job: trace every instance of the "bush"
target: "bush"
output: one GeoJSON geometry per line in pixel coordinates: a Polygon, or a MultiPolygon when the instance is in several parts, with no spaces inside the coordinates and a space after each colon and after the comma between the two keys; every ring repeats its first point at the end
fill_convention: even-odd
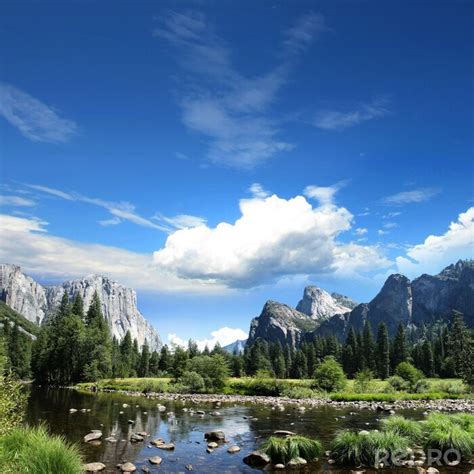
{"type": "Polygon", "coordinates": [[[230,371],[228,361],[223,355],[217,354],[210,356],[202,355],[194,357],[187,362],[187,372],[194,372],[198,374],[203,378],[205,385],[205,389],[208,391],[217,391],[223,389],[229,376],[230,371]]]}
{"type": "Polygon", "coordinates": [[[409,420],[401,416],[392,416],[382,420],[382,427],[384,431],[389,432],[393,432],[407,438],[411,441],[415,443],[419,442],[423,435],[423,431],[422,426],[418,421],[409,420]]]}
{"type": "Polygon", "coordinates": [[[0,437],[6,434],[22,422],[26,405],[27,396],[23,390],[21,384],[15,380],[10,376],[2,376],[0,372],[0,437]]]}
{"type": "Polygon", "coordinates": [[[320,442],[303,436],[293,435],[294,436],[280,437],[272,436],[262,445],[261,450],[266,453],[274,464],[281,463],[285,464],[295,458],[300,457],[308,461],[313,461],[321,455],[322,451],[322,446],[320,442]]]}
{"type": "Polygon", "coordinates": [[[395,375],[399,376],[410,384],[410,387],[414,387],[417,381],[424,377],[423,376],[422,372],[408,362],[400,362],[395,369],[395,375]]]}
{"type": "Polygon", "coordinates": [[[367,434],[363,434],[347,431],[343,431],[337,435],[331,446],[331,457],[335,460],[337,464],[347,466],[358,466],[362,465],[369,466],[374,466],[377,460],[377,456],[387,452],[392,455],[399,454],[407,450],[409,444],[408,439],[394,432],[380,432],[372,431],[367,434]]]}
{"type": "Polygon", "coordinates": [[[391,377],[387,378],[388,387],[396,391],[405,391],[409,389],[410,387],[409,383],[401,377],[396,375],[391,377]]]}
{"type": "Polygon", "coordinates": [[[204,392],[206,388],[206,385],[203,377],[199,373],[191,371],[183,373],[183,376],[179,378],[179,382],[186,392],[191,393],[197,393],[204,392]]]}
{"type": "Polygon", "coordinates": [[[298,386],[290,386],[284,388],[281,392],[281,396],[284,397],[295,399],[313,398],[317,395],[315,391],[308,387],[298,386]]]}
{"type": "Polygon", "coordinates": [[[430,387],[430,386],[429,382],[425,379],[419,379],[411,389],[412,393],[424,393],[429,391],[430,387]]]}
{"type": "Polygon", "coordinates": [[[13,473],[49,474],[54,473],[83,474],[82,460],[78,448],[66,442],[62,437],[49,435],[44,426],[34,428],[22,427],[16,428],[0,439],[0,467],[2,472],[13,473]]]}
{"type": "Polygon", "coordinates": [[[317,368],[315,372],[315,384],[318,389],[329,392],[341,390],[345,387],[347,380],[341,365],[331,356],[325,358],[321,364],[317,368]]]}
{"type": "Polygon", "coordinates": [[[168,388],[167,383],[163,381],[157,380],[148,380],[144,383],[142,392],[145,394],[152,393],[166,393],[168,388]]]}
{"type": "Polygon", "coordinates": [[[438,449],[444,453],[448,450],[455,450],[459,452],[463,459],[469,459],[474,453],[474,438],[473,433],[463,429],[462,427],[457,424],[449,424],[429,432],[428,433],[424,445],[426,449],[438,449]]]}
{"type": "Polygon", "coordinates": [[[447,381],[443,382],[439,382],[437,385],[437,389],[440,391],[445,392],[451,394],[463,394],[468,392],[468,390],[464,383],[461,381],[447,381]]]}
{"type": "Polygon", "coordinates": [[[367,369],[362,370],[357,372],[355,376],[354,390],[358,393],[370,392],[372,388],[373,374],[371,370],[367,369]]]}

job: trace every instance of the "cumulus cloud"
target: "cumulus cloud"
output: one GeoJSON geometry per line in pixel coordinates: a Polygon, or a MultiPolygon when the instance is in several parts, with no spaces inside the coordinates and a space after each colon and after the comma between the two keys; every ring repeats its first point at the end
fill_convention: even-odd
{"type": "Polygon", "coordinates": [[[69,141],[77,132],[78,128],[75,122],[61,117],[55,109],[45,104],[23,91],[11,85],[4,83],[0,83],[0,115],[4,117],[11,125],[15,127],[27,138],[33,141],[42,142],[60,143],[69,141]]]}
{"type": "Polygon", "coordinates": [[[328,273],[339,271],[355,272],[359,267],[362,271],[387,267],[390,263],[377,248],[337,242],[338,234],[350,229],[353,216],[346,208],[329,205],[326,200],[323,205],[315,208],[301,195],[287,200],[273,195],[260,198],[242,199],[239,204],[241,215],[234,223],[223,222],[212,228],[206,225],[177,231],[168,236],[164,247],[154,253],[154,260],[157,266],[176,274],[181,278],[195,278],[213,281],[235,288],[257,286],[290,275],[328,273]]]}
{"type": "Polygon", "coordinates": [[[389,196],[383,198],[382,203],[389,205],[399,205],[424,202],[428,201],[439,193],[439,189],[429,188],[420,188],[415,190],[399,192],[389,196]]]}
{"type": "Polygon", "coordinates": [[[411,277],[417,276],[422,273],[436,273],[446,266],[460,259],[469,258],[474,258],[474,206],[459,215],[457,220],[451,223],[447,231],[441,235],[431,235],[427,237],[423,243],[409,247],[406,252],[406,256],[400,256],[395,260],[399,271],[411,277]]]}
{"type": "Polygon", "coordinates": [[[387,108],[387,100],[383,99],[379,99],[368,103],[363,103],[356,109],[346,111],[328,110],[324,110],[317,113],[313,123],[318,128],[330,131],[340,131],[360,124],[373,119],[387,115],[389,111],[387,108]]]}
{"type": "Polygon", "coordinates": [[[279,62],[270,70],[256,77],[249,77],[236,68],[232,61],[231,50],[225,40],[220,37],[204,14],[190,11],[183,13],[172,12],[162,17],[154,31],[154,36],[165,41],[177,51],[176,57],[185,71],[190,73],[183,85],[183,93],[179,105],[182,111],[182,120],[186,127],[206,137],[208,141],[207,158],[213,162],[244,168],[251,168],[280,152],[291,150],[294,146],[286,140],[281,139],[277,121],[270,115],[269,108],[288,79],[296,59],[325,28],[323,18],[313,12],[302,16],[284,33],[284,37],[279,46],[279,62]]]}
{"type": "MultiPolygon", "coordinates": [[[[215,331],[211,332],[211,337],[194,341],[197,343],[199,350],[204,350],[206,345],[211,351],[218,342],[223,347],[228,345],[238,340],[247,340],[248,334],[241,329],[237,328],[223,327],[215,331]]],[[[176,345],[187,348],[188,342],[175,334],[175,333],[168,334],[168,340],[171,345],[176,345]]]]}
{"type": "Polygon", "coordinates": [[[36,218],[24,218],[0,214],[0,262],[19,264],[26,272],[43,277],[58,280],[81,277],[92,273],[103,274],[124,284],[140,290],[172,292],[178,291],[209,292],[221,292],[225,290],[222,285],[198,280],[184,280],[165,270],[152,265],[152,256],[109,246],[79,242],[54,236],[47,232],[47,222],[36,218]]]}
{"type": "Polygon", "coordinates": [[[368,233],[368,229],[366,228],[356,228],[354,232],[357,236],[362,236],[368,233]]]}

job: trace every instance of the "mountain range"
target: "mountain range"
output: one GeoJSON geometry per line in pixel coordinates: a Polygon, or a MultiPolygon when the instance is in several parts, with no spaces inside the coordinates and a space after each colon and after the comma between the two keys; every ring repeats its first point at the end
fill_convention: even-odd
{"type": "Polygon", "coordinates": [[[116,282],[111,280],[104,276],[90,275],[78,280],[71,280],[55,286],[43,286],[27,275],[22,272],[19,266],[7,264],[0,264],[0,300],[4,301],[9,307],[34,324],[39,325],[53,313],[58,306],[65,291],[71,300],[78,292],[83,298],[86,312],[96,290],[101,300],[103,313],[111,329],[112,334],[120,341],[125,335],[128,330],[133,338],[136,338],[140,346],[147,342],[151,350],[159,350],[162,346],[162,342],[158,333],[138,310],[136,293],[133,289],[125,287],[116,282]]]}
{"type": "Polygon", "coordinates": [[[295,308],[271,300],[266,302],[259,316],[252,320],[247,342],[249,346],[259,338],[271,342],[279,341],[282,345],[289,344],[295,347],[305,340],[310,340],[317,336],[336,335],[340,340],[344,340],[351,326],[358,331],[362,330],[365,321],[369,321],[374,330],[382,320],[387,326],[390,335],[393,336],[400,322],[407,328],[418,328],[438,322],[448,321],[454,309],[464,314],[465,323],[474,328],[474,260],[461,260],[449,266],[435,276],[424,274],[412,281],[399,273],[389,276],[379,293],[368,303],[358,304],[349,298],[338,294],[331,294],[314,286],[309,286],[304,289],[303,297],[295,308]]]}

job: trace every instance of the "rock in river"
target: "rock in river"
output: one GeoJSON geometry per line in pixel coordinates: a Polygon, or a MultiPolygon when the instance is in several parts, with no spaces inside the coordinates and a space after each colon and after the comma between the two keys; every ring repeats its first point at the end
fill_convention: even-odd
{"type": "Polygon", "coordinates": [[[104,464],[100,462],[91,462],[93,463],[89,463],[84,466],[84,470],[87,472],[99,472],[105,469],[106,468],[105,464],[104,464]]]}
{"type": "Polygon", "coordinates": [[[159,456],[154,456],[148,459],[151,464],[158,465],[162,463],[162,458],[159,456]]]}
{"type": "Polygon", "coordinates": [[[235,446],[232,446],[227,449],[228,453],[233,454],[238,452],[242,449],[238,446],[234,445],[235,446]]]}
{"type": "Polygon", "coordinates": [[[122,472],[136,472],[136,467],[133,463],[129,462],[128,462],[121,465],[120,468],[122,472]]]}
{"type": "Polygon", "coordinates": [[[254,451],[244,457],[243,461],[247,464],[253,467],[263,467],[270,463],[270,458],[266,454],[259,451],[254,451]]]}
{"type": "Polygon", "coordinates": [[[85,436],[84,437],[84,442],[88,443],[93,441],[100,440],[102,437],[102,432],[98,430],[95,430],[85,436]]]}
{"type": "Polygon", "coordinates": [[[215,431],[213,431],[205,433],[205,438],[206,440],[215,441],[224,441],[225,439],[225,435],[223,431],[219,430],[215,431]]]}

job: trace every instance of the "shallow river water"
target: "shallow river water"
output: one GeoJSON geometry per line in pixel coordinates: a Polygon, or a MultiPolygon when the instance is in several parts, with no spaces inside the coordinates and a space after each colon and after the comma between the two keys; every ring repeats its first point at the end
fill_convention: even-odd
{"type": "MultiPolygon", "coordinates": [[[[358,410],[329,406],[309,407],[301,414],[290,405],[283,411],[274,409],[270,406],[224,403],[217,408],[211,403],[173,402],[115,393],[81,393],[74,390],[32,387],[28,408],[27,420],[29,424],[47,423],[52,433],[64,435],[70,442],[78,442],[86,462],[100,461],[107,465],[106,473],[118,472],[116,465],[129,460],[135,464],[139,473],[144,466],[157,473],[187,473],[191,463],[194,473],[240,473],[261,472],[246,465],[243,461],[244,456],[258,447],[260,443],[278,429],[288,430],[319,439],[327,450],[336,432],[344,428],[361,429],[371,429],[378,428],[380,417],[385,416],[370,410],[358,410]],[[206,452],[204,433],[212,430],[223,430],[229,442],[210,453],[206,452]],[[96,446],[83,443],[83,437],[93,429],[103,431],[103,439],[112,435],[119,441],[115,444],[103,441],[96,446]],[[161,438],[176,445],[175,451],[164,451],[148,444],[153,438],[161,438]],[[132,433],[144,431],[151,435],[144,442],[134,443],[129,442],[132,433]],[[149,457],[158,455],[164,459],[160,466],[153,466],[148,461],[149,457]],[[241,451],[235,454],[228,454],[227,448],[233,445],[241,446],[241,451]],[[204,410],[206,415],[190,414],[182,409],[204,410]],[[158,403],[167,407],[166,412],[161,413],[158,409],[158,403]],[[219,416],[211,416],[210,412],[219,411],[219,416]],[[68,413],[71,408],[77,409],[77,413],[68,413]]],[[[329,472],[333,474],[346,473],[351,469],[337,469],[323,460],[294,472],[320,473],[329,472]]],[[[437,468],[442,472],[469,472],[473,465],[454,468],[437,468]]],[[[403,411],[398,413],[416,419],[423,419],[421,411],[403,411]]],[[[417,472],[407,469],[377,471],[388,474],[417,472]]]]}

